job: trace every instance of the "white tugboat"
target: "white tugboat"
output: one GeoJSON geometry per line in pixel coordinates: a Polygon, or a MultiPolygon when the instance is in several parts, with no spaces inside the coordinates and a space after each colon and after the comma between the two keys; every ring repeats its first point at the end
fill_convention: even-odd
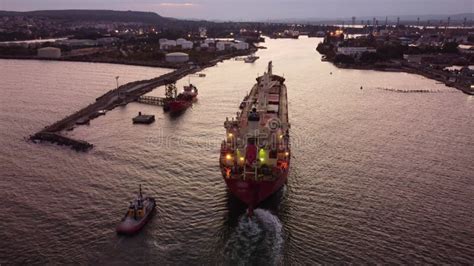
{"type": "Polygon", "coordinates": [[[125,234],[129,235],[134,234],[140,231],[152,216],[152,213],[156,206],[154,198],[148,197],[143,197],[140,184],[139,193],[136,199],[131,202],[126,214],[118,225],[116,229],[118,234],[125,234]]]}

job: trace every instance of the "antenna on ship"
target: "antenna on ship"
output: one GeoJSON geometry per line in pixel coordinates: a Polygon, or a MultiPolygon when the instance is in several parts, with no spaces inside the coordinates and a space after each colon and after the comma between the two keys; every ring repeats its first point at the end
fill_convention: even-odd
{"type": "Polygon", "coordinates": [[[139,186],[139,197],[142,198],[142,194],[141,183],[139,186]]]}
{"type": "Polygon", "coordinates": [[[271,75],[272,75],[272,62],[271,60],[268,64],[268,74],[271,75]]]}

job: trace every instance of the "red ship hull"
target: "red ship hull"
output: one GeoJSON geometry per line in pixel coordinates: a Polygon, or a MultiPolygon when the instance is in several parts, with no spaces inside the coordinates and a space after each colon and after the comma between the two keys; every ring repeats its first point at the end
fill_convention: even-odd
{"type": "MultiPolygon", "coordinates": [[[[231,193],[248,206],[251,211],[258,206],[262,202],[269,197],[275,193],[287,182],[288,169],[280,174],[275,180],[271,181],[266,181],[244,180],[233,178],[224,178],[225,182],[231,193]]],[[[225,173],[222,174],[225,176],[225,173]]]]}
{"type": "Polygon", "coordinates": [[[192,103],[191,101],[177,100],[169,103],[169,111],[172,113],[179,113],[184,111],[192,105],[192,103]]]}

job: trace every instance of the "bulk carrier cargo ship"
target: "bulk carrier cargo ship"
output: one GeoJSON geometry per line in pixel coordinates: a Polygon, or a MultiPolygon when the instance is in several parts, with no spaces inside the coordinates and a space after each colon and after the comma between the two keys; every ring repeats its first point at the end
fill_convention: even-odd
{"type": "Polygon", "coordinates": [[[286,183],[290,164],[290,149],[287,90],[284,77],[272,74],[272,62],[269,62],[267,72],[262,76],[258,77],[256,83],[240,105],[241,112],[237,112],[237,118],[226,119],[224,126],[226,130],[226,139],[221,143],[220,166],[223,177],[230,191],[234,195],[248,206],[249,215],[252,215],[254,209],[264,200],[276,192],[286,183]]]}

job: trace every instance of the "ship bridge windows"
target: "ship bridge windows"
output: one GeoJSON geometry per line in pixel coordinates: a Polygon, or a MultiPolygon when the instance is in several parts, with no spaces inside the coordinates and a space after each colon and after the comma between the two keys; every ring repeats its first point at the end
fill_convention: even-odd
{"type": "Polygon", "coordinates": [[[271,104],[279,104],[280,100],[280,95],[278,94],[268,94],[267,99],[268,99],[268,103],[271,104]]]}
{"type": "Polygon", "coordinates": [[[279,109],[279,105],[271,104],[270,103],[267,107],[267,113],[278,113],[279,109]]]}

